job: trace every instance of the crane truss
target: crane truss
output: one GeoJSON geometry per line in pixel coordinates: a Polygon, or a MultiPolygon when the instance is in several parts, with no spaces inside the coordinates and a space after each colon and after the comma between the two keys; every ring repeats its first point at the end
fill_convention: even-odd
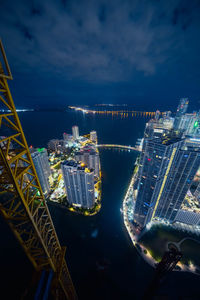
{"type": "Polygon", "coordinates": [[[12,77],[1,41],[0,42],[0,49],[2,53],[3,62],[0,61],[0,102],[1,106],[0,117],[0,212],[7,222],[16,237],[20,243],[29,259],[37,271],[44,269],[52,269],[55,274],[53,283],[56,299],[68,299],[72,300],[77,299],[77,297],[65,259],[65,248],[61,247],[44,197],[42,191],[22,127],[8,86],[7,79],[12,79],[12,77]]]}

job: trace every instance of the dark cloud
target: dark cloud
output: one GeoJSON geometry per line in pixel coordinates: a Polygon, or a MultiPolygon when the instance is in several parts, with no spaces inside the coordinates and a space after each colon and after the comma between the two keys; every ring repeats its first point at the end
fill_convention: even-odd
{"type": "Polygon", "coordinates": [[[177,5],[175,7],[173,11],[172,18],[172,24],[175,25],[181,25],[183,30],[186,30],[192,23],[193,19],[196,15],[197,19],[199,14],[200,17],[199,11],[200,13],[200,3],[198,0],[196,1],[179,1],[177,5]],[[196,10],[196,14],[195,12],[196,10]]]}
{"type": "Polygon", "coordinates": [[[106,21],[106,8],[105,4],[104,4],[100,6],[98,17],[100,22],[102,22],[102,23],[106,21]]]}
{"type": "Polygon", "coordinates": [[[29,27],[27,27],[19,22],[16,23],[16,28],[20,31],[24,38],[29,40],[29,41],[33,40],[33,36],[28,28],[29,27]]]}
{"type": "Polygon", "coordinates": [[[166,1],[142,0],[129,1],[124,0],[96,1],[89,0],[31,1],[23,0],[15,1],[7,0],[2,3],[0,13],[0,35],[4,42],[12,69],[24,74],[36,72],[57,78],[66,82],[91,82],[95,84],[109,83],[138,82],[138,78],[144,81],[148,78],[159,78],[167,76],[185,76],[185,80],[190,76],[197,81],[199,77],[199,61],[200,43],[199,39],[200,27],[200,9],[198,0],[188,1],[170,0],[166,1]]]}
{"type": "Polygon", "coordinates": [[[34,16],[42,16],[42,11],[39,7],[35,7],[35,6],[31,8],[31,15],[34,16]]]}
{"type": "Polygon", "coordinates": [[[179,15],[179,11],[176,7],[173,12],[173,13],[172,21],[173,25],[176,25],[178,21],[179,15]]]}

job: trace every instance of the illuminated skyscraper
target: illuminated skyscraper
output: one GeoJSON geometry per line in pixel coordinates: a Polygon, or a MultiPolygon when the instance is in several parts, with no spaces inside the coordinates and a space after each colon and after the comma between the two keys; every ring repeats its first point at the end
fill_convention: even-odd
{"type": "Polygon", "coordinates": [[[59,141],[58,139],[53,139],[49,141],[48,144],[48,150],[53,151],[58,151],[59,141]]]}
{"type": "Polygon", "coordinates": [[[94,174],[93,170],[91,170],[74,161],[65,161],[65,162],[61,164],[65,187],[67,195],[67,200],[70,204],[85,208],[92,208],[94,205],[95,200],[94,189],[94,174]]]}
{"type": "Polygon", "coordinates": [[[196,135],[200,132],[198,132],[199,128],[200,118],[200,114],[198,113],[193,113],[189,114],[184,114],[180,119],[179,125],[178,128],[180,130],[186,135],[196,135]]]}
{"type": "Polygon", "coordinates": [[[93,142],[97,143],[97,135],[96,131],[91,131],[90,134],[90,140],[93,142]]]}
{"type": "Polygon", "coordinates": [[[160,112],[158,109],[155,114],[155,120],[158,121],[159,120],[160,112]]]}
{"type": "Polygon", "coordinates": [[[188,139],[184,140],[171,135],[158,138],[148,139],[144,145],[143,152],[140,159],[140,164],[138,173],[137,190],[137,196],[134,214],[135,221],[142,227],[143,227],[154,218],[164,219],[165,221],[173,222],[197,171],[200,164],[200,140],[196,139],[188,139]]]}
{"type": "Polygon", "coordinates": [[[156,186],[157,190],[155,189],[156,206],[153,216],[173,222],[181,205],[183,202],[187,192],[192,184],[192,181],[199,167],[200,163],[200,139],[194,139],[190,138],[192,139],[187,139],[182,143],[177,148],[172,154],[173,157],[170,158],[171,166],[168,165],[168,174],[167,171],[159,177],[162,179],[162,184],[156,186]]]}
{"type": "Polygon", "coordinates": [[[63,140],[69,142],[67,141],[72,141],[73,140],[73,136],[71,134],[63,133],[63,140]]]}
{"type": "Polygon", "coordinates": [[[162,136],[165,136],[169,134],[173,125],[173,119],[167,116],[163,116],[165,117],[159,120],[151,119],[148,123],[147,121],[144,133],[143,145],[143,149],[140,155],[140,164],[138,173],[137,178],[135,181],[134,186],[135,190],[137,188],[139,177],[141,175],[139,175],[142,171],[142,163],[145,152],[146,144],[149,140],[162,138],[162,136]]]}
{"type": "Polygon", "coordinates": [[[188,98],[183,98],[181,99],[180,100],[179,105],[177,109],[176,115],[174,121],[174,128],[175,130],[179,130],[179,125],[181,121],[181,117],[186,113],[188,106],[188,102],[189,104],[188,98]]]}
{"type": "Polygon", "coordinates": [[[86,146],[79,151],[75,153],[75,158],[77,162],[83,162],[88,168],[93,169],[94,169],[94,175],[98,177],[99,177],[99,167],[100,163],[99,154],[93,147],[86,146]]]}
{"type": "Polygon", "coordinates": [[[194,193],[194,195],[198,200],[200,205],[200,181],[194,193]]]}
{"type": "Polygon", "coordinates": [[[49,177],[51,174],[50,166],[49,166],[47,150],[44,148],[38,148],[38,149],[31,153],[31,157],[32,157],[35,168],[41,185],[43,193],[46,195],[48,195],[50,191],[49,181],[49,177]]]}
{"type": "Polygon", "coordinates": [[[75,140],[77,140],[79,137],[79,130],[78,126],[73,126],[72,129],[72,134],[75,140]]]}

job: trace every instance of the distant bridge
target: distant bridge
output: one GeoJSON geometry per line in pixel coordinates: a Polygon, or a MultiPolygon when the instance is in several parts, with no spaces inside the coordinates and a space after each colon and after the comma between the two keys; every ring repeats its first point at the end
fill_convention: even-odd
{"type": "Polygon", "coordinates": [[[96,146],[99,148],[116,148],[125,149],[129,150],[140,151],[138,148],[130,146],[123,145],[109,144],[100,144],[96,146]]]}
{"type": "MultiPolygon", "coordinates": [[[[156,112],[141,111],[127,110],[95,110],[73,106],[67,106],[71,109],[77,111],[81,111],[86,114],[93,114],[104,115],[108,116],[117,117],[123,119],[129,117],[139,117],[154,118],[156,114],[156,112]]],[[[161,112],[159,112],[160,115],[164,114],[161,112]]]]}

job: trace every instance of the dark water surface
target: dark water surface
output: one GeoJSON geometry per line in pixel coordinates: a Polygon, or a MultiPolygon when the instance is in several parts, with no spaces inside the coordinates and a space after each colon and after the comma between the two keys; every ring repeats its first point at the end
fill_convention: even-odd
{"type": "MultiPolygon", "coordinates": [[[[151,279],[154,272],[152,268],[143,261],[131,243],[125,228],[120,210],[123,198],[129,183],[137,153],[131,152],[114,150],[110,151],[101,149],[100,154],[102,173],[102,209],[96,216],[88,217],[73,214],[60,208],[50,205],[50,210],[61,244],[67,246],[67,261],[73,281],[80,299],[142,299],[143,292],[151,279]]],[[[85,134],[92,130],[97,130],[99,143],[121,144],[134,146],[137,138],[142,137],[146,120],[141,118],[131,119],[113,119],[109,117],[83,115],[77,112],[33,112],[19,114],[29,146],[41,147],[46,146],[49,139],[62,137],[63,132],[70,133],[72,125],[80,126],[80,134],[85,134]]],[[[15,240],[8,230],[5,224],[1,221],[1,229],[3,228],[2,246],[0,252],[2,259],[1,283],[3,290],[7,290],[7,297],[1,299],[18,299],[23,288],[29,281],[32,268],[15,240]],[[8,289],[12,285],[14,289],[8,289]]],[[[189,274],[173,272],[162,282],[157,294],[169,297],[165,299],[200,299],[199,277],[189,274]]]]}

